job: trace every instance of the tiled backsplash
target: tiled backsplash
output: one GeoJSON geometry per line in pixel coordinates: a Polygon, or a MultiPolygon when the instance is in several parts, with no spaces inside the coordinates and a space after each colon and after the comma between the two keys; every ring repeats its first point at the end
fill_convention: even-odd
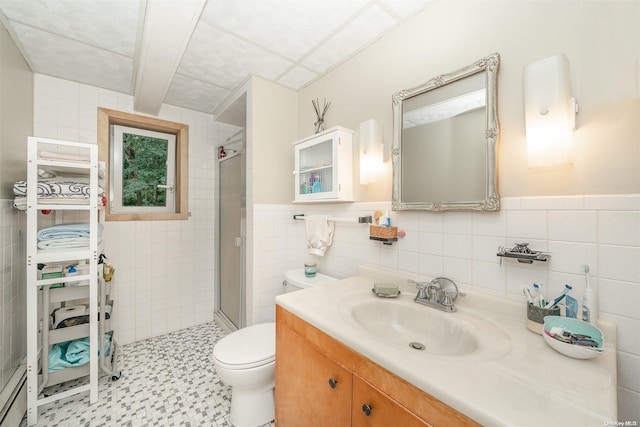
{"type": "Polygon", "coordinates": [[[26,314],[25,247],[23,232],[26,221],[26,215],[12,208],[12,200],[0,200],[0,246],[2,253],[0,285],[0,390],[2,390],[26,355],[26,314]]]}
{"type": "Polygon", "coordinates": [[[315,259],[320,271],[341,278],[356,274],[358,264],[367,264],[417,279],[427,279],[442,275],[452,278],[464,289],[486,293],[505,298],[524,301],[519,287],[525,284],[544,283],[549,295],[558,295],[566,282],[573,286],[573,296],[581,301],[585,280],[581,265],[588,264],[593,285],[599,289],[600,316],[615,322],[618,327],[618,374],[620,419],[639,419],[640,402],[640,340],[640,254],[640,195],[612,195],[608,196],[591,196],[503,198],[500,212],[491,213],[471,212],[391,212],[392,224],[406,232],[406,237],[389,247],[368,238],[368,226],[364,224],[336,222],[333,243],[324,257],[306,255],[305,221],[293,221],[293,214],[324,214],[355,220],[358,216],[371,215],[375,209],[390,210],[390,203],[361,203],[333,205],[254,205],[254,277],[254,318],[257,322],[274,320],[274,297],[282,291],[283,271],[300,267],[306,259],[315,259]],[[495,256],[499,246],[511,247],[519,242],[529,242],[531,248],[551,252],[549,263],[522,264],[495,256]]]}

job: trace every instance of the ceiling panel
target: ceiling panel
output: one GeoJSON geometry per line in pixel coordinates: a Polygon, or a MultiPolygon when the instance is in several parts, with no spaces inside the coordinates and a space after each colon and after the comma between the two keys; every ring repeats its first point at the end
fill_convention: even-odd
{"type": "Polygon", "coordinates": [[[282,77],[281,76],[278,80],[279,83],[286,86],[296,90],[301,88],[306,84],[315,79],[319,74],[300,66],[297,66],[287,71],[282,77]]]}
{"type": "Polygon", "coordinates": [[[105,50],[97,49],[88,45],[19,24],[14,23],[13,27],[24,48],[29,54],[32,64],[36,72],[117,91],[124,93],[129,93],[131,86],[131,80],[133,59],[105,50]]]}
{"type": "Polygon", "coordinates": [[[293,65],[290,61],[270,53],[246,41],[204,23],[200,22],[197,27],[188,46],[179,68],[178,73],[221,86],[229,89],[233,89],[251,74],[273,80],[293,65]]]}
{"type": "Polygon", "coordinates": [[[272,51],[295,61],[300,59],[324,39],[328,37],[365,5],[369,0],[334,0],[312,1],[274,0],[209,0],[202,17],[202,21],[231,32],[272,51]]]}
{"type": "MultiPolygon", "coordinates": [[[[176,53],[182,59],[163,102],[206,112],[214,111],[227,95],[250,75],[257,75],[297,90],[309,84],[436,0],[208,0],[186,48],[160,50],[160,57],[155,56],[150,70],[160,69],[164,52],[176,53]]],[[[143,81],[132,81],[134,70],[147,43],[144,38],[138,39],[143,34],[144,12],[149,1],[174,1],[179,4],[178,0],[0,0],[0,21],[6,26],[34,72],[130,94],[157,75],[142,75],[143,81]]]]}
{"type": "Polygon", "coordinates": [[[172,82],[164,102],[171,104],[200,111],[210,112],[230,94],[230,90],[212,84],[189,78],[179,74],[176,74],[172,82]]]}
{"type": "Polygon", "coordinates": [[[302,61],[304,65],[321,74],[334,66],[344,61],[364,47],[378,38],[388,30],[396,25],[397,21],[390,15],[377,5],[371,7],[325,43],[309,56],[302,61]]]}
{"type": "Polygon", "coordinates": [[[414,15],[436,0],[380,0],[379,2],[387,7],[400,18],[406,19],[414,15]]]}
{"type": "Polygon", "coordinates": [[[64,36],[68,38],[131,57],[134,56],[140,2],[128,0],[90,1],[66,0],[30,0],[26,1],[6,0],[0,0],[0,7],[9,20],[64,36]]]}

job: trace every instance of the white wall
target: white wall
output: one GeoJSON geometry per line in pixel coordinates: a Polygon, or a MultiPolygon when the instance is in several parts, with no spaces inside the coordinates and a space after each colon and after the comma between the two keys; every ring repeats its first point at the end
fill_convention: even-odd
{"type": "Polygon", "coordinates": [[[33,101],[33,75],[3,26],[0,23],[0,248],[2,255],[0,262],[0,392],[26,355],[26,317],[25,246],[22,236],[26,220],[25,215],[12,208],[12,186],[15,181],[26,177],[26,138],[32,131],[33,101]]]}
{"type": "Polygon", "coordinates": [[[33,101],[33,74],[18,49],[1,23],[0,24],[0,198],[9,199],[13,197],[12,188],[13,184],[16,180],[23,179],[24,163],[26,156],[26,137],[30,135],[32,131],[33,101]]]}
{"type": "MultiPolygon", "coordinates": [[[[414,18],[300,92],[298,125],[301,137],[313,133],[314,116],[310,100],[317,98],[330,100],[332,104],[327,115],[327,127],[341,125],[354,129],[354,153],[358,150],[358,124],[372,117],[382,121],[384,141],[391,142],[392,128],[391,96],[395,92],[418,85],[439,74],[453,71],[493,52],[502,55],[498,79],[498,104],[501,133],[499,156],[500,193],[501,197],[591,194],[620,194],[640,192],[640,100],[638,95],[640,42],[640,3],[636,1],[589,1],[504,1],[485,0],[481,1],[437,1],[414,18]],[[580,106],[574,143],[574,165],[572,169],[549,173],[533,173],[527,166],[522,93],[522,68],[528,64],[561,52],[566,53],[570,63],[573,89],[580,106]]],[[[375,185],[355,186],[356,201],[385,201],[391,198],[391,169],[389,165],[385,180],[375,185]]]]}
{"type": "MultiPolygon", "coordinates": [[[[216,141],[225,139],[228,135],[228,126],[214,123],[209,115],[181,108],[163,105],[158,118],[189,124],[189,209],[192,217],[184,221],[159,221],[107,222],[105,230],[105,252],[116,271],[114,276],[115,298],[114,316],[119,343],[124,344],[163,334],[212,320],[214,307],[214,209],[215,151],[216,141]]],[[[35,101],[34,134],[38,136],[97,143],[97,107],[104,107],[134,114],[132,96],[68,81],[37,74],[35,78],[35,101]]]]}

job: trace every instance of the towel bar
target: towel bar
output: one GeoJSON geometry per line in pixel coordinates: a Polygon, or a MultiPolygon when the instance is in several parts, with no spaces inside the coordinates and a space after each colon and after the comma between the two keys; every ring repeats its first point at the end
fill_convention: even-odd
{"type": "MultiPolygon", "coordinates": [[[[359,217],[355,219],[339,218],[333,218],[331,219],[335,222],[339,222],[360,223],[372,223],[372,217],[370,216],[362,216],[364,217],[359,217]]],[[[304,220],[305,215],[303,214],[294,214],[293,217],[294,220],[304,220]]]]}

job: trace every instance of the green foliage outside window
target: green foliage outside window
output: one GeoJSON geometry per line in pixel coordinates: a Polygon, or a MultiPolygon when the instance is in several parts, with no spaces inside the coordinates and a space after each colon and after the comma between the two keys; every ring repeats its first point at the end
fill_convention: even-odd
{"type": "Polygon", "coordinates": [[[167,154],[168,140],[124,133],[123,138],[123,206],[165,206],[166,189],[156,187],[166,184],[167,166],[167,154]]]}

